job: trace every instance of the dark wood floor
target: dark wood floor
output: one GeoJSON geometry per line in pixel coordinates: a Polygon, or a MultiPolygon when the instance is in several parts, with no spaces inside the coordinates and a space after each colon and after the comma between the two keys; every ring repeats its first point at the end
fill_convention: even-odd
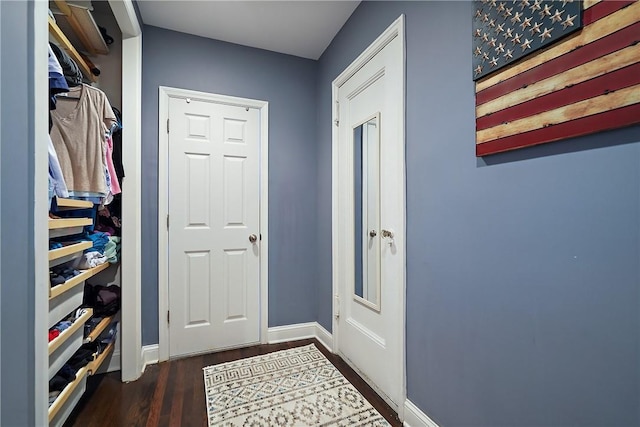
{"type": "Polygon", "coordinates": [[[65,425],[86,427],[97,426],[207,426],[207,419],[202,368],[208,366],[313,343],[393,426],[402,426],[396,414],[342,359],[331,353],[315,339],[310,339],[285,343],[262,345],[191,357],[148,366],[140,379],[130,383],[121,383],[119,372],[89,377],[86,392],[65,425]]]}

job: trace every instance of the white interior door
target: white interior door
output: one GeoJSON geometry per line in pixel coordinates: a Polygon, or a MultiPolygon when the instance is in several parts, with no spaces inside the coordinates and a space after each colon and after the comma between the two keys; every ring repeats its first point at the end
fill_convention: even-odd
{"type": "Polygon", "coordinates": [[[337,270],[335,287],[338,293],[335,326],[337,330],[337,350],[396,410],[402,407],[404,396],[404,197],[404,142],[403,135],[404,117],[403,52],[400,37],[396,36],[337,88],[339,126],[334,165],[337,169],[337,195],[334,199],[334,212],[337,222],[334,226],[334,266],[337,270]]]}
{"type": "Polygon", "coordinates": [[[259,208],[259,110],[198,100],[169,98],[169,146],[168,153],[169,183],[168,207],[169,215],[168,251],[169,267],[169,344],[171,357],[215,350],[258,342],[260,334],[260,294],[259,275],[260,253],[259,208]]]}

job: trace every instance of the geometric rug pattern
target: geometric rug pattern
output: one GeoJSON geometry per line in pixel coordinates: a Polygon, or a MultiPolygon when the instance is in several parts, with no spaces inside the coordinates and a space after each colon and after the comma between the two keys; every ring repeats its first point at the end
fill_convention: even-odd
{"type": "Polygon", "coordinates": [[[306,426],[389,426],[389,424],[315,346],[304,346],[211,366],[203,368],[209,426],[237,427],[306,426]]]}

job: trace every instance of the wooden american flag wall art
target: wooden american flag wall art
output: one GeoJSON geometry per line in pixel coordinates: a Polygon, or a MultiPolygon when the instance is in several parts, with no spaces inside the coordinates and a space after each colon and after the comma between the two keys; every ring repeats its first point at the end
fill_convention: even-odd
{"type": "Polygon", "coordinates": [[[593,133],[640,123],[640,1],[600,0],[571,1],[518,0],[514,1],[483,0],[474,2],[473,51],[476,100],[476,156],[482,156],[593,133]]]}

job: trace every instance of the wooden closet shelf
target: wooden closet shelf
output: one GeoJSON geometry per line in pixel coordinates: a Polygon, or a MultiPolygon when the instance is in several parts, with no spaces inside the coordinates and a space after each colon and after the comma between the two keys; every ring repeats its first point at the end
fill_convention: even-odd
{"type": "Polygon", "coordinates": [[[108,356],[113,350],[115,345],[115,341],[112,341],[107,347],[104,351],[100,354],[91,362],[86,366],[89,375],[93,375],[97,372],[100,367],[104,362],[108,356]]]}
{"type": "Polygon", "coordinates": [[[93,308],[86,308],[84,313],[79,318],[75,320],[72,326],[63,331],[60,335],[53,340],[49,342],[48,347],[48,354],[50,355],[62,345],[71,335],[85,324],[93,314],[93,308]]]}
{"type": "Polygon", "coordinates": [[[93,342],[112,322],[115,316],[109,316],[102,319],[85,339],[84,342],[87,343],[93,342]]]}
{"type": "Polygon", "coordinates": [[[65,257],[83,251],[92,247],[94,242],[88,241],[82,241],[77,243],[64,246],[60,248],[49,250],[49,261],[51,261],[65,257]]]}
{"type": "Polygon", "coordinates": [[[97,78],[91,72],[89,66],[81,55],[70,42],[66,36],[58,26],[53,18],[50,15],[48,18],[49,32],[51,35],[78,65],[86,78],[93,82],[97,82],[97,78]]]}
{"type": "Polygon", "coordinates": [[[83,382],[88,371],[87,367],[82,367],[76,374],[76,379],[72,382],[68,384],[56,399],[51,405],[48,410],[48,416],[49,422],[51,422],[78,386],[83,382]]]}
{"type": "Polygon", "coordinates": [[[65,0],[53,0],[56,6],[65,17],[69,25],[84,47],[90,55],[100,54],[105,55],[109,53],[109,49],[100,31],[98,26],[92,16],[91,9],[81,5],[70,4],[65,0]]]}
{"type": "Polygon", "coordinates": [[[76,227],[81,227],[89,225],[93,222],[91,218],[62,218],[58,219],[49,219],[49,230],[53,230],[58,229],[76,227]]]}
{"type": "Polygon", "coordinates": [[[104,270],[109,267],[110,263],[105,263],[90,269],[82,271],[80,274],[68,280],[64,283],[51,288],[50,296],[49,298],[50,300],[62,294],[70,289],[74,287],[98,273],[104,270]]]}
{"type": "Polygon", "coordinates": [[[59,210],[80,209],[89,208],[93,208],[93,203],[90,201],[72,199],[56,197],[56,205],[59,210]]]}

